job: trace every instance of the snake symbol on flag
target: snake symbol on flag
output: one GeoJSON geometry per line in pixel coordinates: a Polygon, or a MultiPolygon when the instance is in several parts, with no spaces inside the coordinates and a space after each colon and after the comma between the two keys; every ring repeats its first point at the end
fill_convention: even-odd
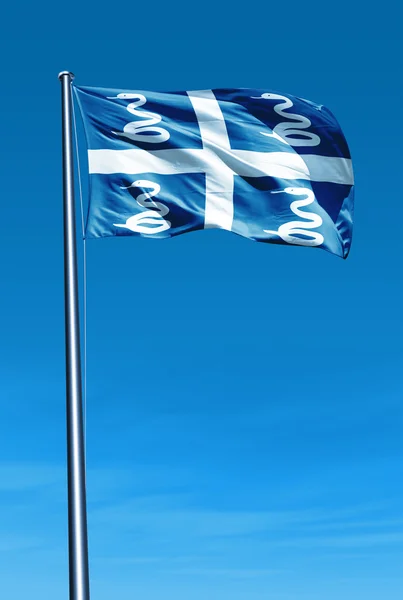
{"type": "Polygon", "coordinates": [[[168,207],[162,203],[150,199],[159,194],[161,187],[157,184],[148,180],[136,180],[129,186],[124,186],[120,189],[143,188],[152,188],[151,192],[142,193],[135,199],[141,207],[155,209],[141,212],[128,218],[125,224],[114,224],[114,226],[128,229],[133,232],[139,233],[152,234],[159,233],[167,230],[171,227],[171,223],[163,218],[169,213],[168,207]]]}

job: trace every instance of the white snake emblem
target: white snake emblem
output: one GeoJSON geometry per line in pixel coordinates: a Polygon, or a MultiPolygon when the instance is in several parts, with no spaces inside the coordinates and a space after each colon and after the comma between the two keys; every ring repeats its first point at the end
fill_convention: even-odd
{"type": "Polygon", "coordinates": [[[251,97],[255,99],[282,100],[274,106],[274,111],[281,116],[293,120],[293,122],[287,121],[278,124],[273,128],[273,133],[259,132],[268,137],[273,137],[283,142],[295,147],[308,146],[316,146],[320,144],[321,140],[317,134],[303,130],[311,126],[311,121],[307,118],[301,115],[283,112],[293,106],[293,102],[288,98],[284,96],[272,93],[264,93],[259,97],[251,97]]]}
{"type": "Polygon", "coordinates": [[[141,188],[152,188],[152,191],[140,194],[136,199],[137,203],[144,208],[151,208],[155,210],[144,211],[132,216],[127,219],[125,224],[114,224],[114,226],[128,229],[131,231],[138,233],[153,234],[162,232],[167,230],[171,227],[171,223],[163,218],[169,213],[168,207],[162,203],[150,199],[160,192],[161,186],[148,180],[136,180],[129,186],[120,188],[122,189],[141,188]]]}
{"type": "Polygon", "coordinates": [[[163,128],[153,126],[161,122],[162,118],[159,114],[146,111],[140,111],[136,109],[145,104],[147,100],[144,95],[137,93],[120,93],[114,97],[107,97],[110,99],[130,99],[135,101],[130,103],[126,108],[129,113],[146,120],[129,122],[124,127],[122,132],[113,131],[114,135],[123,136],[133,141],[137,141],[149,143],[161,143],[167,141],[170,137],[169,132],[163,128]]]}
{"type": "Polygon", "coordinates": [[[307,230],[321,226],[323,222],[322,218],[317,214],[300,210],[300,207],[307,206],[316,200],[314,194],[311,189],[292,187],[288,187],[283,190],[275,191],[271,193],[280,193],[284,192],[288,194],[299,196],[305,195],[306,199],[296,200],[291,203],[290,207],[294,214],[310,221],[291,221],[280,226],[277,231],[263,230],[267,233],[280,236],[286,242],[292,244],[306,246],[319,246],[324,242],[324,238],[320,233],[307,230]],[[302,235],[306,236],[305,238],[295,237],[297,235],[302,235]]]}

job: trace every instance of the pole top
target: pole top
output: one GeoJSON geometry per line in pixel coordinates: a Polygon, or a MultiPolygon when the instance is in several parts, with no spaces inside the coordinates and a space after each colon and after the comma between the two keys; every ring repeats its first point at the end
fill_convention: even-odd
{"type": "Polygon", "coordinates": [[[64,76],[68,76],[71,80],[73,80],[75,76],[74,75],[72,72],[68,71],[63,71],[59,73],[58,77],[59,81],[60,79],[61,81],[64,76]]]}

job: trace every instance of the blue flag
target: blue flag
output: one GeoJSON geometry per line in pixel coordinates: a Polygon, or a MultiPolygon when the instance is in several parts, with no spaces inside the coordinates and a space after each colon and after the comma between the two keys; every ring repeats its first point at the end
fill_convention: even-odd
{"type": "Polygon", "coordinates": [[[353,202],[353,173],[349,149],[338,122],[327,108],[301,98],[258,89],[225,89],[179,92],[132,91],[74,86],[86,130],[91,191],[86,231],[87,238],[136,235],[154,238],[165,238],[202,228],[221,228],[260,242],[319,247],[346,259],[351,245],[353,202]]]}

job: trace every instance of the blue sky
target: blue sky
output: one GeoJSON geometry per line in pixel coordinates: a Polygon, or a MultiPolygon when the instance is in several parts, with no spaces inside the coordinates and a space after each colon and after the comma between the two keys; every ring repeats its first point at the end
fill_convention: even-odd
{"type": "Polygon", "coordinates": [[[88,393],[87,416],[88,488],[92,597],[97,600],[358,600],[397,600],[403,593],[402,352],[402,238],[399,178],[402,127],[398,4],[388,1],[376,9],[343,0],[336,4],[251,2],[237,7],[230,2],[123,4],[69,2],[65,18],[55,3],[7,5],[1,19],[2,83],[2,285],[0,323],[0,593],[9,600],[68,597],[65,451],[63,282],[59,70],[71,69],[79,85],[163,90],[244,87],[272,89],[301,96],[328,106],[340,121],[353,157],[356,181],[355,229],[351,254],[346,262],[320,250],[259,244],[219,231],[196,232],[167,241],[127,238],[88,241],[88,393]]]}

